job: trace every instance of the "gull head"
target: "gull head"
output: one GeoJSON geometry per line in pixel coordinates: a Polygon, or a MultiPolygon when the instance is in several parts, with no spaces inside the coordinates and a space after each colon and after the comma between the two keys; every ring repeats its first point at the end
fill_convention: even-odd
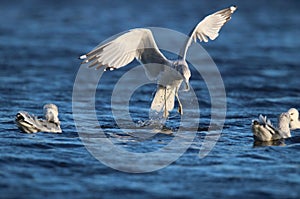
{"type": "Polygon", "coordinates": [[[281,113],[279,117],[279,125],[280,123],[289,124],[291,120],[290,114],[288,113],[281,113]]]}
{"type": "Polygon", "coordinates": [[[288,112],[284,113],[281,113],[278,119],[279,120],[278,123],[279,134],[280,138],[286,138],[291,137],[290,130],[290,116],[288,112]]]}
{"type": "Polygon", "coordinates": [[[43,109],[44,115],[47,121],[55,123],[59,123],[58,114],[58,107],[54,104],[48,104],[44,105],[43,109]]]}
{"type": "MultiPolygon", "coordinates": [[[[285,112],[287,113],[281,113],[278,119],[278,126],[279,130],[285,133],[290,134],[290,127],[289,129],[290,123],[290,117],[289,113],[285,112]]],[[[284,138],[286,137],[285,135],[284,138]]],[[[288,135],[287,137],[289,137],[288,135]]]]}
{"type": "Polygon", "coordinates": [[[290,126],[291,130],[299,129],[300,127],[300,123],[298,117],[299,119],[299,113],[297,109],[293,108],[289,109],[287,113],[290,115],[290,126]]]}
{"type": "Polygon", "coordinates": [[[188,91],[189,89],[189,80],[191,76],[191,73],[189,69],[188,65],[186,61],[181,59],[182,60],[177,60],[173,62],[173,66],[176,71],[181,75],[181,79],[184,81],[185,85],[185,90],[188,91]]]}
{"type": "Polygon", "coordinates": [[[298,110],[294,108],[292,108],[288,110],[288,114],[290,115],[291,121],[291,122],[296,121],[298,120],[299,114],[298,110]]]}

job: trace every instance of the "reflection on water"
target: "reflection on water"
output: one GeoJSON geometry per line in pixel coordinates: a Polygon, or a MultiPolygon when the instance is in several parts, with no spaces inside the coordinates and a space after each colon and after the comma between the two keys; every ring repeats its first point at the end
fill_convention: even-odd
{"type": "Polygon", "coordinates": [[[254,140],[253,145],[254,149],[256,147],[275,146],[283,146],[291,147],[298,146],[300,142],[300,136],[294,133],[294,136],[293,136],[289,138],[277,140],[269,141],[255,141],[254,140]]]}
{"type": "Polygon", "coordinates": [[[286,140],[282,139],[280,140],[264,141],[254,141],[253,146],[256,147],[272,146],[286,146],[285,141],[286,140]]]}

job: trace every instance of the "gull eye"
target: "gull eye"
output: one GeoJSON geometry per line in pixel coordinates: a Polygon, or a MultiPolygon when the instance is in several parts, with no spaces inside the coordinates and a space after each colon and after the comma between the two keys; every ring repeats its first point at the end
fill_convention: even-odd
{"type": "Polygon", "coordinates": [[[295,114],[293,113],[289,114],[291,115],[295,114]]]}

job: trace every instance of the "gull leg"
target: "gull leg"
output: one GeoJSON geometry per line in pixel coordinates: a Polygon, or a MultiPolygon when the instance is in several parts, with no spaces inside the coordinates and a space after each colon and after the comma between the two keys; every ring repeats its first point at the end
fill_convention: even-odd
{"type": "Polygon", "coordinates": [[[164,117],[167,118],[168,117],[167,102],[167,87],[163,88],[165,89],[164,98],[164,117]]]}
{"type": "Polygon", "coordinates": [[[176,97],[178,101],[179,107],[178,106],[178,111],[182,116],[183,114],[183,110],[181,102],[178,95],[178,89],[176,89],[175,94],[176,97]]]}

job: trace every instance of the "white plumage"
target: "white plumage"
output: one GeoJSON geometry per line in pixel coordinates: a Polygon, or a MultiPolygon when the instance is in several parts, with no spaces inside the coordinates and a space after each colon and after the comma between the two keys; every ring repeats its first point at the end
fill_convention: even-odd
{"type": "Polygon", "coordinates": [[[297,109],[293,108],[292,108],[288,110],[288,112],[290,116],[291,120],[290,125],[291,130],[295,130],[300,128],[299,113],[297,109]]]}
{"type": "Polygon", "coordinates": [[[43,106],[44,115],[45,119],[40,119],[33,115],[31,115],[25,111],[21,111],[17,113],[15,118],[15,122],[19,129],[26,133],[46,132],[57,133],[61,133],[62,131],[60,127],[60,122],[58,118],[58,109],[56,105],[52,104],[47,104],[43,106]]]}
{"type": "Polygon", "coordinates": [[[206,17],[194,28],[185,44],[182,48],[179,55],[179,59],[175,61],[168,60],[160,51],[153,37],[151,30],[143,28],[132,29],[125,33],[118,36],[111,40],[106,42],[99,47],[84,55],[80,56],[80,59],[84,59],[83,64],[87,64],[90,67],[96,67],[96,70],[105,66],[104,70],[110,69],[111,70],[125,66],[135,59],[144,65],[147,77],[151,80],[157,80],[158,84],[159,84],[154,98],[152,102],[151,109],[159,112],[163,112],[164,117],[168,117],[169,112],[174,108],[175,98],[176,97],[179,103],[178,111],[183,114],[182,104],[181,103],[178,96],[178,91],[182,82],[184,82],[186,91],[189,89],[189,79],[191,75],[187,62],[185,61],[187,51],[193,40],[197,40],[207,42],[208,38],[212,40],[216,39],[222,26],[231,18],[231,16],[237,8],[236,6],[231,6],[231,7],[221,10],[206,17]]]}
{"type": "Polygon", "coordinates": [[[281,113],[278,119],[278,128],[277,128],[273,125],[272,124],[270,120],[268,120],[266,116],[259,115],[259,119],[257,120],[253,120],[252,123],[252,128],[253,136],[256,141],[268,141],[291,137],[289,125],[290,123],[290,115],[287,113],[281,113]]]}

